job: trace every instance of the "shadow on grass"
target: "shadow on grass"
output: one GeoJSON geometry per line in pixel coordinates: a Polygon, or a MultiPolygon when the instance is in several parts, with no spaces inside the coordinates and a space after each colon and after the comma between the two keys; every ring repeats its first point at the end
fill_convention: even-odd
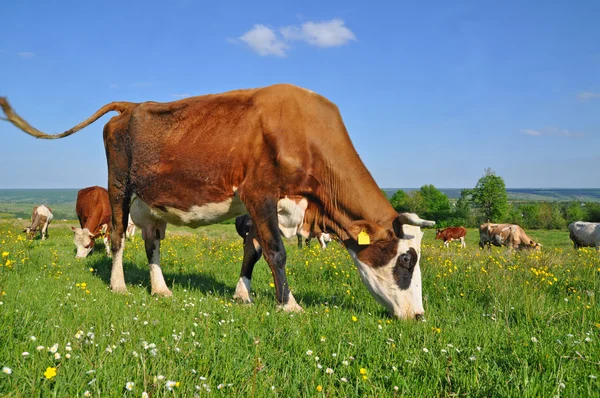
{"type": "MultiPolygon", "coordinates": [[[[178,285],[186,289],[199,291],[205,294],[216,292],[233,297],[234,287],[228,286],[209,275],[204,273],[164,273],[165,281],[168,286],[178,285]]],[[[124,271],[126,284],[143,286],[150,294],[151,290],[151,286],[149,269],[145,263],[141,268],[135,263],[128,261],[124,261],[124,271]]],[[[112,259],[105,256],[98,256],[88,261],[88,265],[94,268],[97,274],[104,283],[110,286],[110,281],[112,265],[112,259]]]]}

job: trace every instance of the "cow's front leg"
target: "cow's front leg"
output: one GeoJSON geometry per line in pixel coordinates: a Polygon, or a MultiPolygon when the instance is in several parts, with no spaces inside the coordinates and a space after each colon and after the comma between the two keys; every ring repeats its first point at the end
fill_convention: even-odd
{"type": "Polygon", "coordinates": [[[255,223],[258,234],[259,243],[263,249],[263,253],[273,276],[276,292],[276,299],[280,306],[285,311],[293,311],[298,312],[302,311],[302,307],[298,305],[290,291],[285,271],[286,259],[286,253],[283,241],[280,233],[277,212],[277,200],[270,198],[260,198],[254,206],[247,206],[251,216],[255,223]]]}
{"type": "Polygon", "coordinates": [[[259,244],[257,238],[256,226],[254,224],[244,240],[244,253],[240,277],[234,295],[234,299],[238,299],[245,303],[250,304],[253,302],[250,295],[252,274],[254,266],[259,260],[262,254],[262,249],[259,244]]]}
{"type": "Polygon", "coordinates": [[[48,224],[44,224],[42,227],[41,232],[41,239],[44,240],[48,238],[48,232],[47,234],[48,224]]]}

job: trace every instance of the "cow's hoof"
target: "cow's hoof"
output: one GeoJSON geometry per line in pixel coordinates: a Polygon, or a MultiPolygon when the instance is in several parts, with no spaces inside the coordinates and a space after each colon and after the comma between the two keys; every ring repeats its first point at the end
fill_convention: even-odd
{"type": "Polygon", "coordinates": [[[250,305],[254,304],[252,298],[247,295],[242,294],[238,294],[238,292],[236,292],[233,297],[236,300],[242,303],[242,304],[246,304],[250,305]]]}
{"type": "Polygon", "coordinates": [[[125,294],[127,293],[127,289],[125,285],[114,285],[116,286],[111,286],[111,289],[113,293],[118,293],[125,294]]]}
{"type": "Polygon", "coordinates": [[[170,297],[172,296],[172,292],[167,288],[162,289],[152,290],[151,294],[154,295],[165,297],[170,297]]]}
{"type": "Polygon", "coordinates": [[[302,307],[295,302],[292,302],[278,307],[285,312],[293,312],[300,313],[304,311],[302,307]]]}
{"type": "Polygon", "coordinates": [[[238,282],[233,298],[246,304],[251,304],[254,302],[250,296],[250,281],[242,276],[238,282]]]}

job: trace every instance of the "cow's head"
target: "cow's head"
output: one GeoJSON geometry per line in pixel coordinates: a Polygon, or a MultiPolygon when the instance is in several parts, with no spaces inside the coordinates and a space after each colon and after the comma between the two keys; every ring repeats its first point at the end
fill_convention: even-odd
{"type": "Polygon", "coordinates": [[[26,238],[30,240],[33,240],[35,235],[35,230],[29,227],[27,227],[22,231],[26,234],[26,238]]]}
{"type": "Polygon", "coordinates": [[[436,230],[436,234],[435,238],[436,240],[443,239],[442,234],[442,230],[438,229],[436,230]]]}
{"type": "Polygon", "coordinates": [[[74,244],[76,245],[77,251],[76,258],[84,258],[93,250],[95,242],[94,238],[94,234],[90,232],[87,228],[83,228],[70,227],[74,233],[74,244]]]}
{"type": "Polygon", "coordinates": [[[408,213],[401,213],[393,223],[392,228],[388,229],[372,222],[362,220],[353,222],[348,229],[350,238],[347,244],[348,249],[368,290],[378,302],[387,308],[390,315],[403,319],[412,318],[420,318],[424,312],[422,297],[421,275],[419,263],[421,250],[421,240],[423,235],[419,226],[433,226],[435,222],[420,219],[416,214],[408,213]]]}

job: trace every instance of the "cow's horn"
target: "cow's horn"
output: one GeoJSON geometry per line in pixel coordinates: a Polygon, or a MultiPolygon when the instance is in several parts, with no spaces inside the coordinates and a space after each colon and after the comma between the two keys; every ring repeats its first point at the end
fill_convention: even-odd
{"type": "Polygon", "coordinates": [[[424,220],[420,218],[417,214],[413,213],[401,213],[397,216],[401,224],[412,225],[422,227],[430,227],[435,225],[435,221],[424,220]]]}

